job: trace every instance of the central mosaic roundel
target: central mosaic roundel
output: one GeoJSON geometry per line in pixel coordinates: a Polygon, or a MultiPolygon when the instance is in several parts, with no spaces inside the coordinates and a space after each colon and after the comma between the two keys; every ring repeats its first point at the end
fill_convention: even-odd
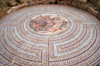
{"type": "Polygon", "coordinates": [[[62,32],[60,31],[65,30],[68,24],[68,20],[64,17],[56,14],[41,14],[43,15],[39,15],[37,16],[32,18],[29,23],[30,28],[36,32],[41,33],[49,33],[47,34],[62,32]]]}

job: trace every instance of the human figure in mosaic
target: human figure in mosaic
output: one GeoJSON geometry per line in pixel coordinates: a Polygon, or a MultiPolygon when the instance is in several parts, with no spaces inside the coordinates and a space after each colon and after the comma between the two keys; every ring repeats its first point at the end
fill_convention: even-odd
{"type": "Polygon", "coordinates": [[[44,27],[39,23],[33,22],[32,26],[37,29],[37,33],[38,32],[44,27]]]}
{"type": "Polygon", "coordinates": [[[46,23],[47,21],[47,26],[46,27],[47,31],[51,32],[52,30],[53,22],[49,19],[47,17],[46,23]]]}

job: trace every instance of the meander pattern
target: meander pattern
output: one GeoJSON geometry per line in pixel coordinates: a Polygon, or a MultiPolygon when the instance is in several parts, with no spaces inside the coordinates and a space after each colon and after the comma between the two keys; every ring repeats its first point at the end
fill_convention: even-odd
{"type": "MultiPolygon", "coordinates": [[[[87,12],[80,9],[75,8],[70,6],[52,5],[36,5],[38,6],[27,7],[13,13],[3,18],[0,22],[2,22],[0,25],[0,64],[3,65],[8,65],[12,64],[14,66],[86,66],[98,64],[100,59],[100,26],[97,21],[97,20],[94,16],[87,12]],[[59,28],[56,30],[54,31],[60,30],[60,31],[52,33],[47,33],[50,32],[51,31],[47,30],[48,32],[42,33],[44,32],[38,32],[38,28],[37,31],[34,31],[30,25],[30,21],[35,17],[39,15],[44,15],[42,14],[47,14],[51,15],[54,14],[59,15],[68,20],[64,21],[67,23],[66,26],[66,28],[59,28]]],[[[47,23],[46,23],[47,25],[49,24],[47,23]]],[[[42,27],[43,29],[43,26],[42,27]]],[[[48,27],[47,28],[48,30],[48,27]]],[[[40,28],[39,29],[40,31],[40,28]]]]}

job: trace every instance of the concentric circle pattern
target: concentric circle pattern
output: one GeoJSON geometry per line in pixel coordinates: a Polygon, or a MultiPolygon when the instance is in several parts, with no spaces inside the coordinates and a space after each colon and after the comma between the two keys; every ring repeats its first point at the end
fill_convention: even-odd
{"type": "MultiPolygon", "coordinates": [[[[1,64],[0,66],[4,65],[4,66],[8,65],[17,66],[92,66],[92,65],[94,66],[100,63],[100,26],[97,21],[95,17],[89,13],[80,9],[74,8],[74,7],[58,5],[39,5],[35,6],[24,8],[9,15],[8,15],[1,20],[0,23],[0,64],[1,64]],[[35,31],[31,28],[34,28],[34,23],[33,23],[35,17],[44,14],[54,14],[59,15],[63,17],[62,21],[65,22],[66,28],[60,28],[56,29],[61,31],[55,33],[56,30],[51,33],[48,34],[50,31],[43,33],[38,32],[38,28],[37,31],[35,31]],[[32,22],[32,25],[29,23],[32,22]],[[33,18],[33,21],[32,20],[33,18]],[[62,29],[64,30],[61,30],[62,29]]],[[[48,23],[46,23],[50,20],[47,17],[47,22],[44,22],[42,26],[38,25],[39,30],[41,30],[40,26],[41,27],[43,28],[44,25],[48,25],[48,23]]],[[[39,17],[44,18],[47,16],[44,17],[42,16],[39,17]]],[[[55,25],[54,23],[51,24],[55,25]]],[[[48,26],[47,29],[49,29],[48,26]]],[[[53,19],[52,17],[51,19],[53,19]]],[[[36,22],[35,24],[37,24],[36,22]]],[[[61,26],[60,24],[59,26],[61,26]]],[[[49,16],[50,18],[50,15],[49,16]]],[[[55,23],[55,20],[54,21],[55,23]]]]}

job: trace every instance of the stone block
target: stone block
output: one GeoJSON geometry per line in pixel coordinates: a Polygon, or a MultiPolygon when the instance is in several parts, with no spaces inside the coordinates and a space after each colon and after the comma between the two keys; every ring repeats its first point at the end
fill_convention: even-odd
{"type": "Polygon", "coordinates": [[[28,6],[28,3],[25,3],[18,5],[19,9],[23,8],[28,6]]]}
{"type": "Polygon", "coordinates": [[[64,4],[62,5],[67,4],[68,4],[68,1],[61,1],[57,3],[60,4],[64,4]]]}
{"type": "Polygon", "coordinates": [[[71,1],[66,1],[66,4],[71,5],[72,4],[71,1]]]}
{"type": "Polygon", "coordinates": [[[11,9],[8,10],[7,13],[8,14],[12,13],[13,11],[12,7],[11,9]]]}
{"type": "Polygon", "coordinates": [[[98,1],[99,0],[90,0],[90,2],[96,5],[98,1]]]}
{"type": "Polygon", "coordinates": [[[23,3],[23,4],[16,6],[15,6],[11,8],[7,11],[7,14],[9,14],[16,11],[20,9],[28,6],[28,3],[23,3]]]}
{"type": "Polygon", "coordinates": [[[91,4],[92,3],[99,8],[100,8],[100,0],[90,0],[91,4]]]}
{"type": "Polygon", "coordinates": [[[81,4],[80,4],[79,8],[85,10],[87,9],[87,5],[81,4]]]}
{"type": "Polygon", "coordinates": [[[13,12],[14,12],[18,10],[20,8],[17,6],[13,7],[12,6],[13,12]]]}
{"type": "Polygon", "coordinates": [[[4,11],[0,11],[0,19],[4,17],[6,15],[4,11]]]}
{"type": "Polygon", "coordinates": [[[76,7],[76,5],[77,7],[76,2],[72,2],[72,6],[76,7]]]}
{"type": "Polygon", "coordinates": [[[80,1],[78,0],[74,0],[72,1],[78,3],[80,1]]]}
{"type": "Polygon", "coordinates": [[[6,15],[7,13],[7,11],[12,7],[5,7],[3,11],[5,12],[6,15]]]}
{"type": "Polygon", "coordinates": [[[38,1],[38,4],[43,4],[44,1],[38,1]]]}
{"type": "Polygon", "coordinates": [[[23,3],[27,3],[28,0],[18,0],[18,2],[23,3]]]}
{"type": "Polygon", "coordinates": [[[20,8],[17,6],[15,6],[11,8],[7,11],[7,14],[11,14],[11,13],[16,11],[20,8]]]}
{"type": "Polygon", "coordinates": [[[100,0],[98,0],[98,1],[96,5],[99,9],[100,7],[100,0]]]}
{"type": "Polygon", "coordinates": [[[8,0],[1,0],[0,2],[3,6],[7,6],[8,0]]]}
{"type": "MultiPolygon", "coordinates": [[[[51,0],[50,2],[54,4],[55,2],[55,0],[51,0]]],[[[44,0],[43,0],[44,2],[46,1],[44,0]]]]}
{"type": "Polygon", "coordinates": [[[71,5],[71,3],[72,5],[71,0],[66,0],[68,1],[59,1],[58,4],[67,5],[71,5]]]}
{"type": "Polygon", "coordinates": [[[66,4],[64,5],[68,4],[66,5],[71,5],[71,1],[59,1],[58,4],[66,4]]]}
{"type": "Polygon", "coordinates": [[[59,2],[57,3],[59,4],[63,4],[63,2],[61,1],[59,2]]]}
{"type": "Polygon", "coordinates": [[[72,5],[75,7],[79,8],[80,7],[80,3],[74,2],[72,2],[72,5]]]}
{"type": "Polygon", "coordinates": [[[17,2],[13,1],[11,2],[9,2],[8,5],[11,6],[16,6],[17,4],[17,2]]]}
{"type": "Polygon", "coordinates": [[[23,7],[27,7],[28,5],[28,3],[23,3],[22,5],[23,7]]]}
{"type": "Polygon", "coordinates": [[[97,11],[91,7],[89,6],[87,6],[87,11],[97,17],[98,13],[98,11],[97,11]]]}
{"type": "Polygon", "coordinates": [[[1,8],[0,6],[0,10],[1,12],[1,8]]]}
{"type": "Polygon", "coordinates": [[[49,4],[49,2],[45,1],[44,4],[49,4]]]}
{"type": "Polygon", "coordinates": [[[3,5],[1,5],[1,9],[2,9],[6,6],[3,5]]]}
{"type": "Polygon", "coordinates": [[[86,4],[88,0],[79,0],[80,3],[85,4],[86,4]]]}
{"type": "Polygon", "coordinates": [[[28,1],[28,5],[31,6],[35,5],[36,4],[34,0],[34,2],[32,1],[28,1]]]}
{"type": "Polygon", "coordinates": [[[97,19],[99,19],[100,21],[100,12],[97,17],[97,19]]]}

